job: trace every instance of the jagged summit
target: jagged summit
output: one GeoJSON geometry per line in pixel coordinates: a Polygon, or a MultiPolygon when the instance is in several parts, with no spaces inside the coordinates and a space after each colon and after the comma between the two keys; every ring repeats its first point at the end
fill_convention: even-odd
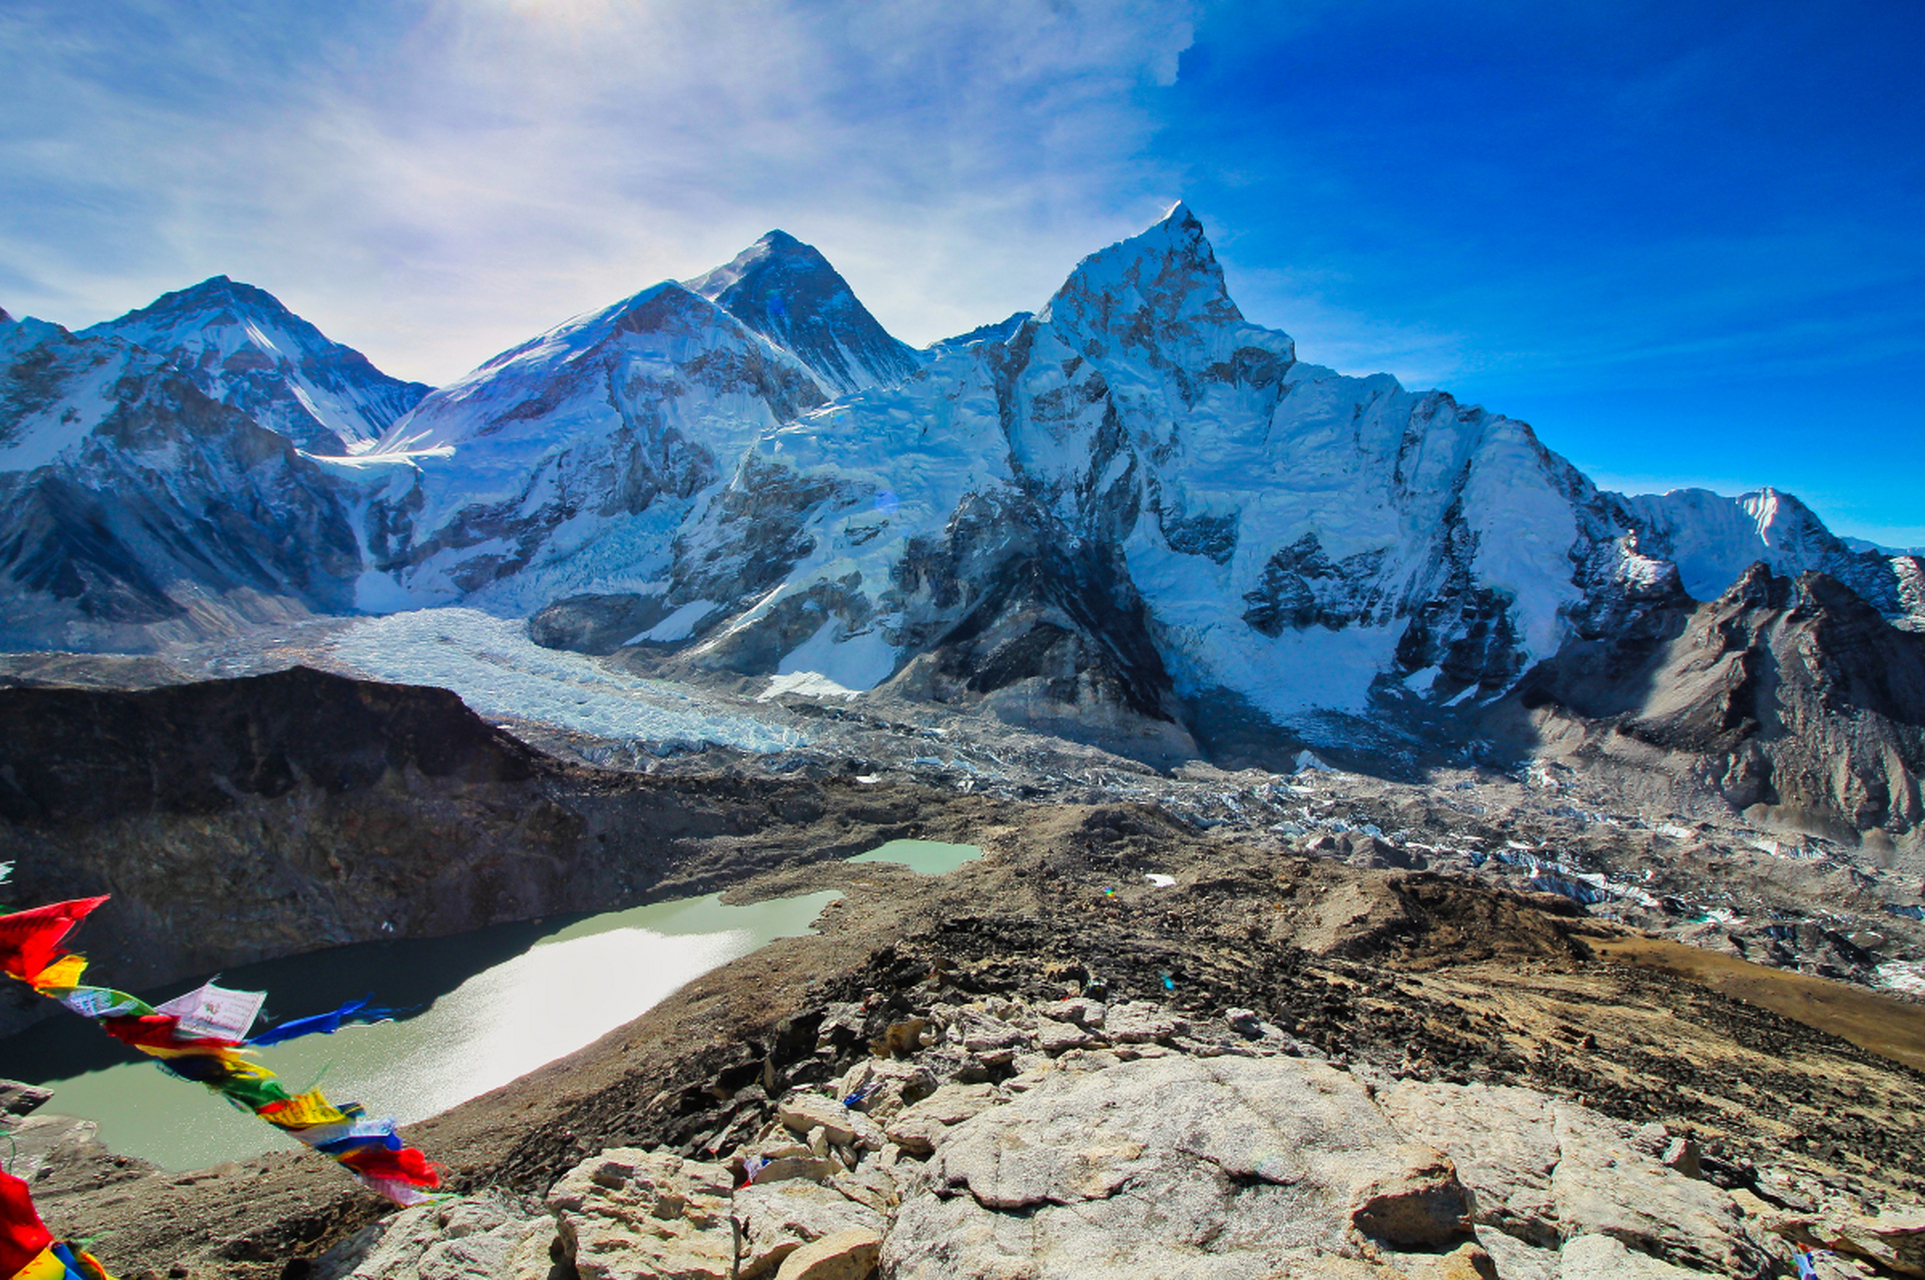
{"type": "Polygon", "coordinates": [[[842,394],[897,382],[913,374],[922,364],[915,351],[886,332],[824,256],[813,247],[778,229],[770,231],[729,263],[685,282],[688,288],[726,309],[744,324],[795,354],[804,362],[829,394],[842,394]]]}
{"type": "Polygon", "coordinates": [[[380,372],[359,351],[333,341],[266,290],[219,274],[185,289],[165,293],[149,305],[81,331],[82,338],[116,338],[146,348],[189,377],[202,392],[245,413],[312,454],[333,455],[360,453],[428,392],[427,385],[399,380],[380,372]]]}
{"type": "MultiPolygon", "coordinates": [[[[1084,258],[1038,316],[1039,322],[1052,324],[1062,332],[1134,349],[1208,346],[1211,332],[1243,327],[1247,322],[1228,293],[1224,277],[1201,223],[1180,200],[1161,220],[1141,233],[1084,258]]],[[[1294,344],[1278,333],[1286,346],[1285,358],[1294,358],[1294,344]]]]}
{"type": "Polygon", "coordinates": [[[14,323],[13,317],[2,307],[0,307],[0,324],[10,324],[14,323]]]}

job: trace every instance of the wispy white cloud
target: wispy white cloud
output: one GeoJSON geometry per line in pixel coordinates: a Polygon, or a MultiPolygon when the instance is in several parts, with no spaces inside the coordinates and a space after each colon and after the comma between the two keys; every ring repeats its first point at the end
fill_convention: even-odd
{"type": "Polygon", "coordinates": [[[638,3],[624,0],[452,0],[318,12],[288,3],[257,3],[235,16],[151,3],[92,25],[78,7],[26,6],[6,18],[0,40],[29,54],[24,96],[38,105],[0,137],[0,168],[42,193],[37,207],[0,220],[0,280],[8,307],[82,325],[217,271],[255,281],[398,374],[443,382],[536,329],[664,278],[696,274],[776,225],[822,247],[888,327],[924,342],[1042,302],[1080,255],[1141,227],[1174,196],[1172,174],[1140,158],[1156,120],[1150,103],[1192,36],[1187,3],[1014,0],[989,7],[865,0],[638,3]]]}

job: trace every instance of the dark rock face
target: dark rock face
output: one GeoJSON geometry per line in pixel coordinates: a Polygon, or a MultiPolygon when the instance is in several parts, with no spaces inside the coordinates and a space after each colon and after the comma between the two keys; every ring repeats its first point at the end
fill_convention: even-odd
{"type": "Polygon", "coordinates": [[[1829,834],[1883,830],[1894,835],[1914,832],[1925,819],[1919,784],[1925,773],[1925,636],[1894,627],[1854,591],[1825,574],[1807,573],[1792,581],[1759,565],[1755,565],[1719,599],[1700,606],[1674,602],[1655,609],[1617,637],[1573,644],[1524,678],[1516,695],[1524,707],[1555,708],[1593,723],[1598,742],[1616,734],[1682,757],[1694,757],[1729,802],[1756,817],[1829,834]]]}
{"type": "Polygon", "coordinates": [[[87,618],[138,624],[175,617],[185,611],[166,594],[141,561],[112,531],[110,512],[101,496],[49,472],[8,487],[14,490],[6,541],[0,545],[0,569],[24,590],[71,602],[87,618]]]}
{"type": "Polygon", "coordinates": [[[1337,631],[1360,618],[1368,618],[1382,594],[1377,579],[1386,552],[1380,550],[1358,553],[1334,563],[1324,553],[1317,535],[1310,533],[1272,556],[1266,565],[1258,589],[1243,596],[1250,607],[1243,614],[1244,621],[1255,629],[1274,638],[1287,628],[1300,630],[1315,624],[1337,631]]]}
{"type": "Polygon", "coordinates": [[[1041,680],[1051,701],[1072,705],[1087,699],[1129,709],[1150,719],[1171,720],[1172,682],[1149,636],[1140,601],[1134,601],[1118,565],[1103,565],[1086,546],[1081,557],[1041,555],[1008,560],[985,586],[975,608],[935,646],[936,669],[979,696],[1029,680],[1041,680]]]}
{"type": "MultiPolygon", "coordinates": [[[[29,904],[110,892],[100,928],[79,940],[110,981],[131,990],[229,965],[379,937],[431,936],[562,912],[616,909],[655,897],[705,892],[806,851],[811,858],[853,853],[900,833],[929,803],[921,793],[883,794],[851,784],[653,778],[563,766],[481,720],[448,691],[359,681],[298,668],[266,676],[127,691],[41,687],[0,689],[0,859],[17,863],[8,899],[29,904]]],[[[0,1012],[0,1028],[35,1012],[18,1002],[0,1012]]]]}
{"type": "Polygon", "coordinates": [[[216,814],[256,797],[275,800],[304,785],[335,795],[370,789],[391,774],[409,773],[466,784],[522,782],[532,779],[544,760],[518,740],[482,721],[448,690],[374,684],[298,667],[271,675],[134,692],[37,688],[0,690],[0,727],[5,763],[0,775],[0,817],[14,823],[53,827],[153,813],[216,814]]]}
{"type": "Polygon", "coordinates": [[[528,619],[529,639],[543,647],[600,655],[609,654],[661,621],[669,611],[663,597],[624,593],[619,594],[574,596],[550,604],[528,619]]]}

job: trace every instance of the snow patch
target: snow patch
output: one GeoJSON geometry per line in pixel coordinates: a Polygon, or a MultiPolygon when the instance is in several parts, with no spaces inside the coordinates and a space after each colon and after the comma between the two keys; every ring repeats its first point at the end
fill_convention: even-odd
{"type": "Polygon", "coordinates": [[[632,645],[644,643],[673,643],[687,639],[704,618],[721,606],[714,601],[696,600],[683,605],[652,627],[630,638],[623,644],[632,645]]]}
{"type": "Polygon", "coordinates": [[[757,696],[757,701],[771,701],[785,694],[793,694],[821,698],[854,698],[863,691],[846,687],[816,672],[806,671],[773,676],[766,689],[757,696]]]}
{"type": "Polygon", "coordinates": [[[845,690],[865,691],[873,688],[891,675],[895,669],[896,651],[878,631],[872,630],[853,636],[838,636],[839,623],[832,619],[782,659],[777,672],[778,676],[809,674],[818,676],[845,690]]]}
{"type": "Polygon", "coordinates": [[[1886,989],[1902,993],[1925,996],[1925,962],[1890,961],[1877,966],[1876,972],[1878,985],[1886,989]]]}

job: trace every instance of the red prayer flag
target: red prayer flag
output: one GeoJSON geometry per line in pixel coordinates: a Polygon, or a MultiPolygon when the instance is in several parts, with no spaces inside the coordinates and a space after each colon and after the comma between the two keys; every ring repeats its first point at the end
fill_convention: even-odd
{"type": "Polygon", "coordinates": [[[58,946],[75,925],[109,898],[102,896],[56,903],[0,917],[0,971],[31,984],[55,959],[58,946]]]}
{"type": "Polygon", "coordinates": [[[369,1179],[404,1183],[419,1187],[436,1188],[440,1182],[439,1173],[418,1149],[406,1146],[395,1152],[381,1147],[368,1147],[345,1152],[336,1157],[340,1163],[369,1179]]]}
{"type": "Polygon", "coordinates": [[[109,1035],[133,1047],[169,1050],[201,1050],[212,1053],[222,1049],[241,1047],[242,1042],[203,1037],[183,1037],[178,1034],[179,1019],[178,1015],[156,1013],[138,1016],[103,1017],[95,1020],[109,1035]]]}
{"type": "Polygon", "coordinates": [[[38,1257],[53,1241],[52,1235],[42,1223],[33,1205],[27,1182],[0,1171],[0,1275],[12,1276],[38,1257]]]}

